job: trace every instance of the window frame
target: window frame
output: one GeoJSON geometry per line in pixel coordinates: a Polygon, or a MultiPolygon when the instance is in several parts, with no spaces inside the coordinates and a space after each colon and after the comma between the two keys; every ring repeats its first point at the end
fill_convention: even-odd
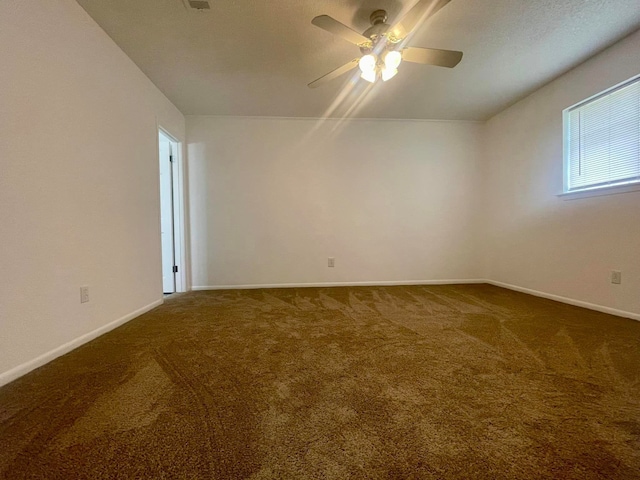
{"type": "Polygon", "coordinates": [[[562,159],[563,165],[563,180],[562,193],[558,195],[570,199],[630,192],[640,190],[640,177],[635,180],[593,184],[578,188],[569,189],[570,176],[570,134],[570,116],[571,112],[633,84],[640,83],[640,73],[613,86],[591,96],[579,102],[564,109],[562,113],[563,117],[562,119],[563,155],[562,159]]]}

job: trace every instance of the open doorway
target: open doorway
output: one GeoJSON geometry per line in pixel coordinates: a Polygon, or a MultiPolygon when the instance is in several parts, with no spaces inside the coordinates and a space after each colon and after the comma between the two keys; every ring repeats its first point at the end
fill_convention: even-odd
{"type": "Polygon", "coordinates": [[[181,198],[180,194],[181,178],[179,165],[180,155],[180,143],[160,128],[159,131],[159,151],[161,234],[162,256],[162,276],[163,292],[168,295],[176,292],[185,291],[182,272],[180,270],[183,265],[181,252],[182,248],[181,198]]]}

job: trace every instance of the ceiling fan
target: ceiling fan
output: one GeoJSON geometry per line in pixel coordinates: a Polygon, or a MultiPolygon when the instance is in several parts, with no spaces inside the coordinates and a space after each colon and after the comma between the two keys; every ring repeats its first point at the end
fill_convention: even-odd
{"type": "Polygon", "coordinates": [[[359,66],[361,71],[361,78],[373,84],[380,76],[384,82],[395,76],[402,60],[414,63],[454,68],[461,60],[464,53],[457,51],[412,47],[405,47],[404,42],[417,26],[445,6],[451,0],[419,0],[409,12],[398,22],[394,25],[387,24],[387,12],[383,10],[375,10],[370,17],[372,26],[361,34],[328,15],[321,15],[314,18],[312,24],[344,39],[360,48],[363,57],[356,58],[308,84],[309,88],[315,88],[359,66]]]}

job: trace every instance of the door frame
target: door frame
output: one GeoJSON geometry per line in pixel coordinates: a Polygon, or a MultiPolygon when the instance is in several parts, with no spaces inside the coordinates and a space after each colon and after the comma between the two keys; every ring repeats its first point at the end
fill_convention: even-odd
{"type": "MultiPolygon", "coordinates": [[[[171,166],[173,183],[172,187],[173,201],[173,220],[174,252],[175,264],[178,268],[178,272],[175,275],[175,292],[186,292],[189,288],[187,281],[186,220],[186,208],[184,183],[185,175],[184,166],[183,143],[174,135],[168,130],[158,123],[156,137],[157,159],[160,157],[159,146],[159,140],[160,132],[171,140],[176,146],[176,152],[171,152],[173,159],[171,166]]],[[[160,208],[160,196],[158,196],[158,205],[160,208]]],[[[158,234],[158,241],[161,242],[161,236],[158,234]]],[[[158,186],[160,176],[158,174],[158,186]]],[[[162,266],[162,257],[160,264],[162,266]]]]}

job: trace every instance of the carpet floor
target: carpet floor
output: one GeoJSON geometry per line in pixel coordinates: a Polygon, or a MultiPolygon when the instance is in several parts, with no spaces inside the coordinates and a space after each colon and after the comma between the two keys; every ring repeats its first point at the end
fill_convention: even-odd
{"type": "Polygon", "coordinates": [[[194,292],[165,299],[165,304],[0,389],[0,479],[128,479],[132,478],[211,479],[640,479],[640,323],[486,285],[439,286],[319,288],[194,292]]]}

